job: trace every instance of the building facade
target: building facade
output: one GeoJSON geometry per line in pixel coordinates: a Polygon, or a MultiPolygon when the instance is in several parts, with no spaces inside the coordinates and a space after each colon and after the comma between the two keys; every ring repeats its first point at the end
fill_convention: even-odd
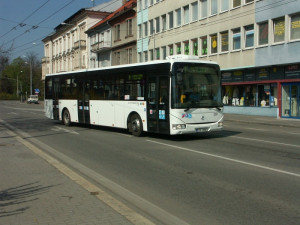
{"type": "Polygon", "coordinates": [[[130,1],[123,0],[123,5],[104,19],[92,27],[86,32],[90,40],[90,68],[97,68],[109,66],[125,64],[136,63],[137,61],[136,52],[137,54],[136,45],[136,0],[128,0],[130,1]]]}
{"type": "Polygon", "coordinates": [[[138,0],[138,34],[137,49],[139,62],[158,59],[163,59],[167,56],[177,54],[196,55],[202,60],[211,60],[219,63],[222,71],[223,101],[225,108],[225,112],[245,114],[299,118],[299,75],[300,69],[298,53],[300,49],[299,24],[300,3],[296,1],[244,0],[192,0],[182,1],[160,0],[138,0]]]}
{"type": "Polygon", "coordinates": [[[89,68],[89,46],[87,35],[85,32],[91,27],[101,20],[108,16],[122,5],[122,0],[118,0],[99,5],[88,9],[81,9],[57,26],[54,31],[42,40],[44,43],[44,56],[42,59],[42,80],[44,80],[46,74],[64,72],[89,68]]]}

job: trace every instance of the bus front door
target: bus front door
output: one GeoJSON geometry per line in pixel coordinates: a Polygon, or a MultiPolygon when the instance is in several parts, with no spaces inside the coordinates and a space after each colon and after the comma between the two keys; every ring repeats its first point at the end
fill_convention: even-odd
{"type": "Polygon", "coordinates": [[[90,117],[89,98],[89,93],[90,85],[89,81],[84,81],[80,83],[80,92],[78,100],[78,115],[79,123],[85,124],[89,124],[90,122],[90,117]]]}
{"type": "Polygon", "coordinates": [[[60,82],[59,78],[54,78],[53,89],[53,119],[55,120],[59,120],[59,104],[60,86],[60,82]]]}
{"type": "Polygon", "coordinates": [[[147,85],[148,83],[147,91],[148,89],[147,98],[147,118],[148,124],[147,124],[149,132],[169,134],[170,130],[169,125],[169,77],[165,75],[157,76],[158,75],[152,76],[148,76],[148,80],[147,85]]]}

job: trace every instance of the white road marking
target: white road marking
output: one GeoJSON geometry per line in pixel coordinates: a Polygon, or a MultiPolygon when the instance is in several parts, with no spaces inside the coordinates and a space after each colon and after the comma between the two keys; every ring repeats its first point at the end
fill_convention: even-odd
{"type": "Polygon", "coordinates": [[[296,145],[284,143],[278,142],[269,141],[258,139],[250,138],[235,136],[229,138],[236,138],[241,139],[254,141],[268,143],[280,145],[293,147],[300,148],[300,145],[296,145]]]}
{"type": "Polygon", "coordinates": [[[56,132],[62,131],[68,133],[79,135],[80,134],[74,131],[59,127],[60,126],[53,126],[55,127],[50,130],[54,131],[58,131],[56,132]]]}
{"type": "MultiPolygon", "coordinates": [[[[298,177],[300,178],[300,174],[290,172],[269,167],[257,164],[251,163],[244,161],[234,159],[217,155],[203,152],[199,151],[174,145],[167,144],[160,142],[155,141],[147,139],[146,141],[157,144],[167,146],[169,147],[178,149],[203,155],[215,158],[223,159],[224,160],[233,162],[237,163],[254,167],[271,171],[279,173],[293,176],[298,177]]],[[[298,147],[300,147],[299,145],[298,147]]]]}

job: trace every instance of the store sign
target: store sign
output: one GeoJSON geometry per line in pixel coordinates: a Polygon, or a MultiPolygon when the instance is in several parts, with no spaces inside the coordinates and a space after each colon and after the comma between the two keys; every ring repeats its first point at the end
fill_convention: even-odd
{"type": "Polygon", "coordinates": [[[232,81],[232,72],[223,72],[222,75],[222,80],[223,82],[227,82],[232,81]]]}
{"type": "Polygon", "coordinates": [[[269,78],[269,72],[268,68],[261,68],[263,69],[259,69],[257,72],[257,80],[268,80],[269,78]]]}
{"type": "Polygon", "coordinates": [[[243,81],[243,71],[234,71],[233,73],[233,77],[234,81],[243,81]]]}
{"type": "Polygon", "coordinates": [[[298,64],[299,65],[295,64],[297,65],[293,65],[287,66],[285,68],[285,76],[287,79],[290,78],[300,78],[300,65],[298,64]]]}
{"type": "Polygon", "coordinates": [[[244,72],[244,81],[255,81],[255,71],[253,70],[249,70],[248,72],[248,70],[244,72]]]}

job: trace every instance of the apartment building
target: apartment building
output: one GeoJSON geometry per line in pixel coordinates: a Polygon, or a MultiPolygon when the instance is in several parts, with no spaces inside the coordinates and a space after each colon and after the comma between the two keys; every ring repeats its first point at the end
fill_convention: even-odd
{"type": "Polygon", "coordinates": [[[89,55],[88,48],[89,45],[86,32],[87,30],[101,20],[108,16],[122,5],[122,0],[116,0],[118,1],[113,1],[96,6],[92,8],[84,9],[86,8],[81,9],[71,16],[69,17],[55,28],[54,32],[50,34],[42,40],[44,43],[44,56],[42,59],[42,79],[44,80],[46,74],[64,72],[84,69],[88,68],[88,59],[89,55]]]}
{"type": "Polygon", "coordinates": [[[128,64],[137,62],[136,57],[137,52],[136,47],[136,0],[123,0],[123,4],[121,7],[101,21],[100,21],[86,32],[90,40],[90,68],[96,68],[110,66],[115,65],[128,64]]]}
{"type": "Polygon", "coordinates": [[[225,108],[225,112],[247,114],[299,118],[299,75],[300,67],[297,53],[300,49],[299,28],[299,12],[300,6],[298,1],[244,0],[189,0],[183,1],[161,0],[138,0],[138,13],[137,17],[138,33],[137,49],[139,62],[158,59],[163,59],[167,56],[175,54],[197,55],[201,60],[210,60],[218,62],[222,68],[223,101],[225,108]],[[292,98],[294,92],[298,97],[292,98]]]}

